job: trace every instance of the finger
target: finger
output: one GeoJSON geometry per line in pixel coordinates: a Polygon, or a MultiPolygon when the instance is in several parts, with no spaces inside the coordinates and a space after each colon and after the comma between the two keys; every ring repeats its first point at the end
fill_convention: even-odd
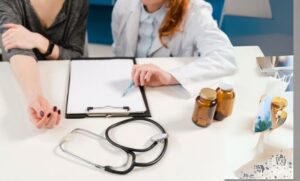
{"type": "Polygon", "coordinates": [[[58,110],[58,118],[56,124],[57,125],[60,123],[61,119],[61,110],[58,110]]]}
{"type": "Polygon", "coordinates": [[[48,110],[42,106],[39,102],[34,103],[32,106],[32,110],[33,108],[36,112],[38,118],[39,117],[40,119],[44,117],[45,116],[50,113],[50,111],[46,111],[48,110]]]}
{"type": "Polygon", "coordinates": [[[6,31],[2,34],[2,39],[10,35],[10,30],[8,30],[6,31]]]}
{"type": "Polygon", "coordinates": [[[33,124],[37,124],[40,120],[35,116],[35,114],[30,113],[30,120],[33,124]]]}
{"type": "Polygon", "coordinates": [[[11,33],[5,32],[2,36],[2,41],[9,39],[13,38],[12,37],[11,33]]]}
{"type": "Polygon", "coordinates": [[[8,43],[2,46],[4,46],[5,47],[5,51],[8,51],[12,49],[18,48],[16,44],[12,42],[10,42],[8,43]]]}
{"type": "Polygon", "coordinates": [[[151,78],[153,74],[151,71],[148,71],[146,75],[145,76],[145,80],[146,82],[150,82],[151,78]]]}
{"type": "Polygon", "coordinates": [[[45,124],[46,128],[51,128],[55,125],[56,121],[57,113],[57,108],[58,107],[54,106],[51,111],[53,111],[50,113],[52,113],[51,117],[49,119],[45,124]]]}
{"type": "Polygon", "coordinates": [[[135,84],[135,86],[139,86],[140,85],[139,80],[140,75],[141,71],[141,69],[140,69],[136,70],[136,71],[134,75],[133,80],[135,84]]]}
{"type": "Polygon", "coordinates": [[[54,105],[52,115],[49,120],[45,125],[47,128],[53,128],[56,123],[58,114],[57,111],[57,107],[55,106],[54,105]]]}
{"type": "Polygon", "coordinates": [[[131,74],[132,80],[134,77],[135,73],[137,69],[137,65],[133,65],[131,74]]]}
{"type": "Polygon", "coordinates": [[[51,112],[52,113],[48,113],[46,117],[46,120],[44,122],[44,126],[48,127],[46,126],[50,124],[53,113],[51,112]]]}
{"type": "Polygon", "coordinates": [[[141,86],[144,86],[145,82],[145,75],[146,75],[148,71],[147,70],[143,70],[140,75],[140,80],[141,86]]]}
{"type": "Polygon", "coordinates": [[[20,26],[19,25],[11,23],[6,23],[8,24],[4,24],[3,27],[8,29],[12,28],[16,28],[20,26]]]}
{"type": "Polygon", "coordinates": [[[51,114],[53,115],[50,117],[50,122],[49,120],[48,124],[45,124],[46,128],[51,129],[56,125],[58,114],[59,113],[55,112],[51,114]]]}
{"type": "Polygon", "coordinates": [[[7,45],[6,47],[7,51],[8,51],[12,49],[18,48],[20,47],[16,44],[18,43],[13,42],[8,44],[7,45]]]}
{"type": "Polygon", "coordinates": [[[5,43],[12,42],[13,38],[12,40],[12,37],[8,36],[2,38],[2,43],[4,44],[5,43]]]}
{"type": "Polygon", "coordinates": [[[38,122],[40,119],[37,115],[35,110],[31,108],[29,108],[29,111],[28,111],[31,117],[32,121],[34,121],[34,123],[38,122]]]}
{"type": "Polygon", "coordinates": [[[3,38],[8,37],[9,37],[13,38],[14,36],[15,29],[14,31],[14,29],[11,29],[7,30],[7,31],[3,33],[3,38]]]}
{"type": "Polygon", "coordinates": [[[12,40],[6,40],[2,42],[3,44],[4,49],[7,51],[14,48],[18,48],[17,47],[16,43],[12,40]]]}
{"type": "Polygon", "coordinates": [[[44,116],[41,120],[37,122],[36,126],[40,129],[42,128],[49,119],[49,118],[51,115],[48,117],[49,116],[44,116]]]}

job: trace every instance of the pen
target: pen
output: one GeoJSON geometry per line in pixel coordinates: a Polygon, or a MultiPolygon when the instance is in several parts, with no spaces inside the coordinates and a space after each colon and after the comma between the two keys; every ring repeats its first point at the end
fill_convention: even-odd
{"type": "Polygon", "coordinates": [[[122,95],[122,97],[125,97],[130,91],[134,86],[135,85],[133,81],[131,81],[130,85],[126,88],[122,95]]]}

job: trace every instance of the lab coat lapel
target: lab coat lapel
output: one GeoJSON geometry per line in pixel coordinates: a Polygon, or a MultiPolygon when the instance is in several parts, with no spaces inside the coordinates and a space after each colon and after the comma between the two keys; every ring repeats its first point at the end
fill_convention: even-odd
{"type": "Polygon", "coordinates": [[[153,43],[149,53],[150,57],[152,55],[161,48],[163,47],[162,43],[161,42],[158,33],[156,37],[153,41],[153,43]]]}
{"type": "Polygon", "coordinates": [[[126,36],[128,44],[128,47],[126,47],[127,50],[126,55],[131,56],[135,56],[137,46],[138,34],[140,13],[140,6],[139,2],[137,5],[135,5],[131,12],[130,16],[127,23],[127,27],[126,36]]]}

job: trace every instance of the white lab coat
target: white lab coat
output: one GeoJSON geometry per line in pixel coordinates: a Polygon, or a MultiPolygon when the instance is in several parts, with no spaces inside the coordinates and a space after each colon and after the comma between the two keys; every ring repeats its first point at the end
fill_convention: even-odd
{"type": "MultiPolygon", "coordinates": [[[[233,47],[228,38],[218,27],[216,22],[212,19],[212,8],[210,4],[202,0],[191,0],[189,9],[183,25],[183,31],[177,33],[169,39],[167,48],[162,45],[158,37],[154,40],[153,45],[150,51],[151,57],[187,57],[196,56],[200,58],[184,66],[167,71],[173,75],[190,94],[198,93],[201,88],[211,86],[217,82],[223,77],[234,73],[237,68],[235,61],[233,50],[233,47]]],[[[136,52],[138,36],[139,21],[141,10],[141,0],[118,0],[114,6],[112,18],[113,47],[113,51],[116,56],[134,57],[136,52]]]]}

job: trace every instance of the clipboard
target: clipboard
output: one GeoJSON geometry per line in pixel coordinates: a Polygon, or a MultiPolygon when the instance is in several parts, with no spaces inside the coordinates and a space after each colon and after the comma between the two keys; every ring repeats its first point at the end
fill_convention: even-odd
{"type": "MultiPolygon", "coordinates": [[[[94,64],[96,63],[98,64],[103,63],[107,63],[111,61],[117,61],[113,63],[117,63],[123,60],[132,61],[132,65],[137,64],[135,58],[127,57],[103,57],[99,58],[88,58],[72,59],[70,64],[68,85],[66,105],[66,110],[65,117],[68,119],[78,119],[90,117],[151,117],[151,115],[146,96],[144,87],[139,87],[134,90],[136,95],[139,93],[141,97],[138,96],[140,101],[139,105],[144,105],[142,111],[131,112],[130,106],[124,105],[120,106],[116,105],[101,105],[100,100],[98,105],[94,105],[86,106],[85,110],[81,109],[76,112],[70,110],[71,106],[68,104],[70,103],[74,104],[74,95],[72,94],[72,90],[70,90],[73,85],[71,85],[73,81],[72,80],[72,64],[81,62],[83,65],[89,62],[94,64]]],[[[93,79],[103,80],[103,77],[99,77],[99,79],[94,77],[93,79]]],[[[107,72],[112,72],[115,70],[107,70],[107,72]]],[[[125,89],[123,90],[119,90],[121,94],[125,89]]],[[[87,95],[82,95],[81,99],[86,96],[87,95]]],[[[114,74],[110,74],[111,77],[114,74]]],[[[129,85],[127,83],[125,87],[129,85]]],[[[108,77],[109,75],[105,76],[108,77]]]]}

